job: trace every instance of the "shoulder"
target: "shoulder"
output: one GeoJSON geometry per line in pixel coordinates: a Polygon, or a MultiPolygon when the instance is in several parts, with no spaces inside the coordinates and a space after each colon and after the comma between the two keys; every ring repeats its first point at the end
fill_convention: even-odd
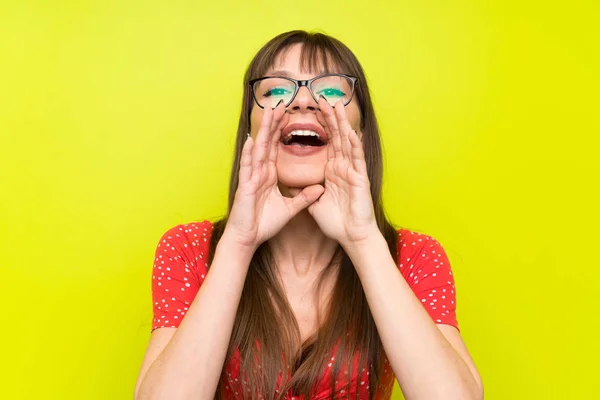
{"type": "Polygon", "coordinates": [[[152,274],[152,291],[154,316],[153,329],[164,327],[178,327],[181,320],[186,313],[207,274],[210,237],[214,225],[208,221],[203,221],[177,225],[167,230],[161,237],[157,246],[152,274]]]}
{"type": "Polygon", "coordinates": [[[399,229],[397,232],[397,250],[398,256],[403,256],[411,259],[407,261],[415,261],[415,259],[410,257],[418,256],[424,258],[426,258],[429,254],[425,252],[428,251],[432,254],[436,254],[444,251],[440,242],[431,236],[406,229],[399,229]]]}
{"type": "Polygon", "coordinates": [[[164,264],[175,261],[182,262],[189,265],[196,265],[205,266],[208,259],[210,239],[213,228],[213,223],[206,220],[199,222],[193,222],[174,226],[166,231],[159,240],[156,250],[156,257],[155,262],[159,264],[164,264]]]}
{"type": "Polygon", "coordinates": [[[398,232],[397,253],[398,267],[411,286],[418,284],[420,280],[427,278],[438,278],[452,276],[450,262],[444,248],[440,242],[433,237],[425,234],[401,228],[398,232]]]}
{"type": "Polygon", "coordinates": [[[213,222],[206,220],[198,222],[192,222],[184,224],[179,224],[169,229],[163,234],[163,238],[172,239],[176,241],[186,240],[193,241],[197,241],[196,239],[208,236],[209,238],[213,228],[213,222]]]}
{"type": "Polygon", "coordinates": [[[398,243],[397,247],[398,259],[398,268],[416,296],[420,301],[435,323],[450,325],[459,328],[456,316],[456,291],[455,282],[450,262],[446,253],[440,242],[431,236],[407,230],[399,230],[398,235],[398,243]]]}
{"type": "Polygon", "coordinates": [[[195,248],[200,249],[209,243],[213,228],[213,223],[209,221],[205,220],[200,222],[193,222],[185,224],[179,224],[167,230],[162,236],[157,247],[166,250],[170,249],[175,250],[180,247],[187,248],[195,248]]]}

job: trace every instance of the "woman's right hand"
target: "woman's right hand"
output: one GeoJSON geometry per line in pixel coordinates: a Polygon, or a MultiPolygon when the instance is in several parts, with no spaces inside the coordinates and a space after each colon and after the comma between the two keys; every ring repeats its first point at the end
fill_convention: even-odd
{"type": "Polygon", "coordinates": [[[255,250],[258,246],[278,233],[294,216],[314,202],[320,197],[324,190],[322,185],[314,185],[306,187],[299,194],[292,198],[284,197],[278,187],[278,177],[276,167],[281,132],[288,122],[289,116],[285,111],[285,106],[281,103],[273,110],[269,107],[265,108],[260,127],[255,140],[251,136],[246,140],[241,155],[239,175],[239,182],[225,232],[228,237],[243,246],[255,250]]]}

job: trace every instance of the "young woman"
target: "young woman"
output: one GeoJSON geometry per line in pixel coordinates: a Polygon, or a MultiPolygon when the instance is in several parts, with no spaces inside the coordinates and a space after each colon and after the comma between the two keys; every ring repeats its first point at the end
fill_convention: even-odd
{"type": "Polygon", "coordinates": [[[228,217],[213,224],[207,221],[177,226],[167,232],[158,244],[152,278],[154,310],[153,331],[136,386],[136,399],[329,399],[336,398],[389,399],[395,377],[407,399],[482,399],[482,382],[457,329],[454,279],[442,245],[429,236],[394,228],[386,219],[381,202],[382,166],[379,131],[363,70],[352,52],[338,40],[322,34],[293,31],[276,36],[257,53],[247,70],[230,185],[228,217]]]}

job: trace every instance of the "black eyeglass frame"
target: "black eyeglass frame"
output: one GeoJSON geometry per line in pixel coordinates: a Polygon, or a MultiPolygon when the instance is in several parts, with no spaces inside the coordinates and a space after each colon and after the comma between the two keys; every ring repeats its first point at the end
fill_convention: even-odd
{"type": "Polygon", "coordinates": [[[329,76],[338,76],[348,78],[352,83],[352,92],[348,101],[342,104],[345,106],[351,102],[354,96],[356,89],[356,83],[359,78],[345,74],[333,74],[323,74],[308,80],[298,80],[283,76],[266,76],[254,79],[249,81],[251,91],[254,102],[262,109],[264,108],[257,99],[255,89],[255,84],[263,80],[271,78],[284,79],[289,81],[295,84],[295,90],[290,100],[285,105],[286,108],[293,102],[301,87],[306,86],[315,102],[318,103],[318,98],[315,98],[311,85],[315,80],[329,76]]]}

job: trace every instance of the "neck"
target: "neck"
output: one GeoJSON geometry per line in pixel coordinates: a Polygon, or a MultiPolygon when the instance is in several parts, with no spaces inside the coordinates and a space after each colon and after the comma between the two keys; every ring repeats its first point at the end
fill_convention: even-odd
{"type": "Polygon", "coordinates": [[[279,271],[283,275],[288,275],[292,274],[301,277],[306,277],[319,274],[330,262],[338,246],[338,242],[325,236],[306,209],[292,219],[276,236],[269,240],[269,246],[279,271]]]}

